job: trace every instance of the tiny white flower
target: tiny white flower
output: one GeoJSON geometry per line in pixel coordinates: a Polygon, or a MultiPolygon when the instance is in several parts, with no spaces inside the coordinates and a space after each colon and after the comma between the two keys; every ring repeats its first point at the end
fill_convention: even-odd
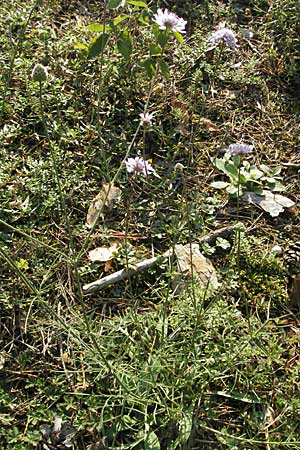
{"type": "Polygon", "coordinates": [[[170,29],[174,32],[185,33],[185,28],[187,21],[186,21],[182,18],[178,17],[175,13],[171,12],[169,12],[166,8],[163,12],[163,10],[159,8],[157,12],[154,16],[154,21],[158,24],[160,29],[163,30],[170,29]]]}
{"type": "Polygon", "coordinates": [[[139,115],[141,119],[141,124],[144,126],[148,127],[152,125],[152,120],[154,113],[150,113],[146,112],[147,113],[143,113],[139,114],[139,115]]]}
{"type": "Polygon", "coordinates": [[[128,158],[125,162],[126,168],[129,174],[130,173],[131,173],[135,175],[139,175],[144,174],[142,175],[156,174],[156,172],[150,163],[142,158],[138,157],[134,157],[136,158],[128,158]]]}
{"type": "Polygon", "coordinates": [[[234,50],[237,48],[237,40],[233,31],[227,28],[221,28],[212,34],[209,39],[209,43],[213,46],[210,47],[213,48],[217,46],[219,42],[223,42],[229,47],[234,50]]]}

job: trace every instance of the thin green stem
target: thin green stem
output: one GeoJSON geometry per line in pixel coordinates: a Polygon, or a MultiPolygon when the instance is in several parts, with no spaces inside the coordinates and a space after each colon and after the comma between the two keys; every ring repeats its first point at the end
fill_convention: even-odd
{"type": "Polygon", "coordinates": [[[0,224],[6,227],[10,230],[17,233],[26,238],[30,240],[38,245],[43,247],[65,258],[67,258],[65,254],[59,250],[30,235],[23,231],[13,226],[1,219],[0,220],[0,224]]]}
{"type": "Polygon", "coordinates": [[[34,11],[40,2],[40,0],[36,0],[33,5],[29,12],[29,14],[25,23],[21,31],[20,32],[18,39],[13,49],[9,67],[5,82],[4,88],[2,96],[2,104],[1,109],[0,118],[2,118],[5,110],[5,105],[8,91],[9,87],[16,58],[18,53],[21,49],[25,34],[34,11]]]}
{"type": "MultiPolygon", "coordinates": [[[[240,251],[241,237],[241,233],[240,228],[238,228],[237,233],[237,249],[236,260],[238,275],[239,285],[240,283],[240,251]]],[[[239,217],[240,201],[240,182],[241,164],[239,159],[238,172],[238,178],[237,197],[237,214],[236,218],[238,224],[239,221],[239,217]]]]}
{"type": "Polygon", "coordinates": [[[28,278],[22,271],[18,266],[14,260],[0,247],[0,255],[19,277],[30,292],[36,295],[40,295],[38,291],[28,278]]]}
{"type": "Polygon", "coordinates": [[[55,179],[57,186],[60,200],[60,204],[62,209],[68,234],[69,240],[69,250],[72,254],[74,249],[73,241],[73,237],[70,224],[69,218],[67,212],[65,197],[63,194],[57,162],[56,155],[56,150],[54,147],[50,138],[46,117],[45,116],[43,99],[42,82],[39,82],[39,94],[40,112],[43,126],[45,135],[49,145],[52,165],[54,171],[55,179]]]}
{"type": "Polygon", "coordinates": [[[110,373],[124,390],[127,394],[131,393],[127,387],[123,382],[119,376],[114,370],[112,365],[110,363],[106,358],[103,351],[100,346],[92,330],[91,329],[89,319],[87,313],[86,306],[84,302],[83,293],[82,293],[80,276],[78,270],[77,264],[74,264],[73,268],[74,270],[75,279],[77,284],[78,290],[78,295],[83,315],[84,322],[86,327],[87,333],[103,363],[110,373]]]}
{"type": "MultiPolygon", "coordinates": [[[[90,238],[97,224],[98,219],[102,212],[102,210],[109,195],[110,187],[114,184],[120,173],[123,168],[124,164],[132,150],[141,127],[141,122],[139,122],[135,132],[124,156],[115,174],[110,183],[109,189],[107,189],[106,196],[104,199],[102,208],[98,212],[97,217],[95,221],[83,243],[81,248],[76,258],[78,262],[87,250],[89,245],[90,238]]],[[[152,95],[156,79],[159,69],[159,63],[163,55],[161,55],[160,59],[157,61],[155,73],[152,78],[148,93],[146,102],[144,108],[144,113],[146,113],[148,109],[150,101],[151,95],[152,95]]]]}

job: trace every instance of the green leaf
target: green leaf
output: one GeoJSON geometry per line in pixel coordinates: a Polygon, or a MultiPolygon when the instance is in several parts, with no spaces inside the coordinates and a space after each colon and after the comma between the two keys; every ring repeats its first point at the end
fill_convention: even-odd
{"type": "Polygon", "coordinates": [[[223,159],[217,158],[214,161],[214,163],[215,167],[224,173],[225,173],[225,163],[223,159]]]}
{"type": "Polygon", "coordinates": [[[29,267],[28,263],[25,259],[21,258],[20,260],[16,262],[17,267],[20,269],[25,270],[25,271],[29,269],[29,267]]]}
{"type": "Polygon", "coordinates": [[[88,46],[86,44],[78,43],[79,44],[74,44],[74,48],[76,49],[83,50],[88,50],[88,46]]]}
{"type": "Polygon", "coordinates": [[[193,407],[191,406],[188,410],[184,411],[182,411],[182,414],[178,424],[179,426],[179,431],[180,441],[182,445],[183,449],[186,445],[189,439],[192,430],[193,422],[193,407]]]}
{"type": "Polygon", "coordinates": [[[165,61],[161,60],[159,63],[159,65],[162,75],[167,79],[169,79],[170,75],[169,66],[165,61]]]}
{"type": "Polygon", "coordinates": [[[235,195],[239,193],[240,197],[242,195],[242,191],[241,187],[239,190],[236,186],[229,184],[227,188],[226,189],[227,192],[231,195],[235,195]]]}
{"type": "MultiPolygon", "coordinates": [[[[170,31],[171,30],[168,29],[164,30],[159,30],[159,32],[157,34],[157,41],[162,48],[166,45],[169,39],[170,31]]],[[[155,27],[155,24],[154,25],[155,27]]]]}
{"type": "Polygon", "coordinates": [[[105,28],[103,24],[98,23],[94,23],[87,26],[88,31],[99,32],[103,33],[104,30],[107,31],[111,30],[111,27],[107,24],[106,23],[105,28]]]}
{"type": "Polygon", "coordinates": [[[160,46],[159,45],[151,44],[150,45],[150,55],[153,56],[160,56],[161,54],[161,50],[162,50],[160,46]]]}
{"type": "Polygon", "coordinates": [[[120,36],[117,42],[117,46],[118,50],[121,54],[125,60],[129,60],[130,56],[132,52],[132,41],[130,36],[128,32],[127,31],[123,31],[120,36]]]}
{"type": "Polygon", "coordinates": [[[238,392],[234,391],[230,392],[221,391],[217,391],[216,394],[220,396],[225,397],[236,400],[246,403],[253,404],[258,404],[262,403],[262,400],[256,395],[242,394],[238,392]]]}
{"type": "Polygon", "coordinates": [[[127,3],[132,5],[135,6],[144,8],[148,8],[148,6],[144,1],[134,0],[128,0],[127,3]]]}
{"type": "Polygon", "coordinates": [[[117,17],[113,20],[113,23],[115,26],[119,24],[131,16],[127,15],[129,14],[125,14],[121,15],[117,17]]]}
{"type": "Polygon", "coordinates": [[[161,450],[160,443],[156,434],[152,431],[150,431],[146,436],[144,442],[144,449],[147,450],[161,450]]]}
{"type": "Polygon", "coordinates": [[[123,1],[124,0],[109,0],[107,6],[110,9],[115,9],[119,7],[123,1]]]}
{"type": "Polygon", "coordinates": [[[146,71],[146,72],[150,79],[151,78],[154,76],[155,72],[155,63],[153,59],[151,58],[147,58],[142,64],[142,65],[146,71]]]}
{"type": "Polygon", "coordinates": [[[184,42],[183,36],[178,32],[176,31],[175,30],[174,35],[177,41],[181,44],[185,43],[184,42]]]}
{"type": "Polygon", "coordinates": [[[226,163],[225,166],[225,172],[230,178],[237,179],[238,177],[238,169],[236,165],[232,163],[226,163]]]}
{"type": "Polygon", "coordinates": [[[109,36],[109,34],[105,33],[104,33],[97,37],[95,38],[90,42],[88,54],[88,58],[90,59],[95,57],[102,53],[107,43],[109,36]]]}
{"type": "Polygon", "coordinates": [[[220,181],[216,181],[218,182],[213,182],[209,185],[212,187],[218,189],[223,189],[227,188],[230,184],[231,183],[220,181]]]}
{"type": "Polygon", "coordinates": [[[216,244],[215,242],[216,247],[219,247],[225,250],[230,248],[231,246],[230,242],[227,240],[223,238],[219,237],[216,240],[216,244]]]}

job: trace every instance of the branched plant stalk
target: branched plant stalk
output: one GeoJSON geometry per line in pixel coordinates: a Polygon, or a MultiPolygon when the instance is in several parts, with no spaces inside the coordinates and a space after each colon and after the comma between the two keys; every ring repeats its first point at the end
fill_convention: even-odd
{"type": "MultiPolygon", "coordinates": [[[[99,218],[102,213],[104,206],[109,195],[111,186],[113,185],[119,176],[120,173],[123,168],[125,162],[129,156],[136,141],[139,132],[141,127],[141,122],[139,121],[135,132],[124,156],[115,174],[111,180],[109,189],[107,189],[106,195],[103,201],[102,206],[99,210],[95,221],[84,241],[81,248],[76,257],[77,261],[79,261],[88,249],[90,242],[90,238],[97,224],[99,218]]],[[[155,84],[156,79],[159,71],[159,65],[161,60],[163,56],[163,52],[156,64],[155,72],[151,80],[150,86],[148,91],[147,98],[144,108],[144,115],[148,110],[150,101],[153,91],[155,84]]],[[[162,50],[165,51],[165,45],[162,50]]]]}

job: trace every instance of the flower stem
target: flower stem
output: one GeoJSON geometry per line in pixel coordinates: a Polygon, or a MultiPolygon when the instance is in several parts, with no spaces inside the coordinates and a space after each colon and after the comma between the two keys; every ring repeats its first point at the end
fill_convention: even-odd
{"type": "Polygon", "coordinates": [[[5,83],[2,96],[2,103],[0,115],[0,118],[2,118],[4,114],[7,95],[10,83],[12,77],[12,73],[14,68],[15,60],[19,51],[21,50],[22,45],[26,31],[34,11],[40,2],[40,0],[36,0],[33,4],[32,8],[30,9],[29,14],[25,23],[21,31],[20,32],[18,39],[13,49],[9,67],[5,82],[5,83]]]}

